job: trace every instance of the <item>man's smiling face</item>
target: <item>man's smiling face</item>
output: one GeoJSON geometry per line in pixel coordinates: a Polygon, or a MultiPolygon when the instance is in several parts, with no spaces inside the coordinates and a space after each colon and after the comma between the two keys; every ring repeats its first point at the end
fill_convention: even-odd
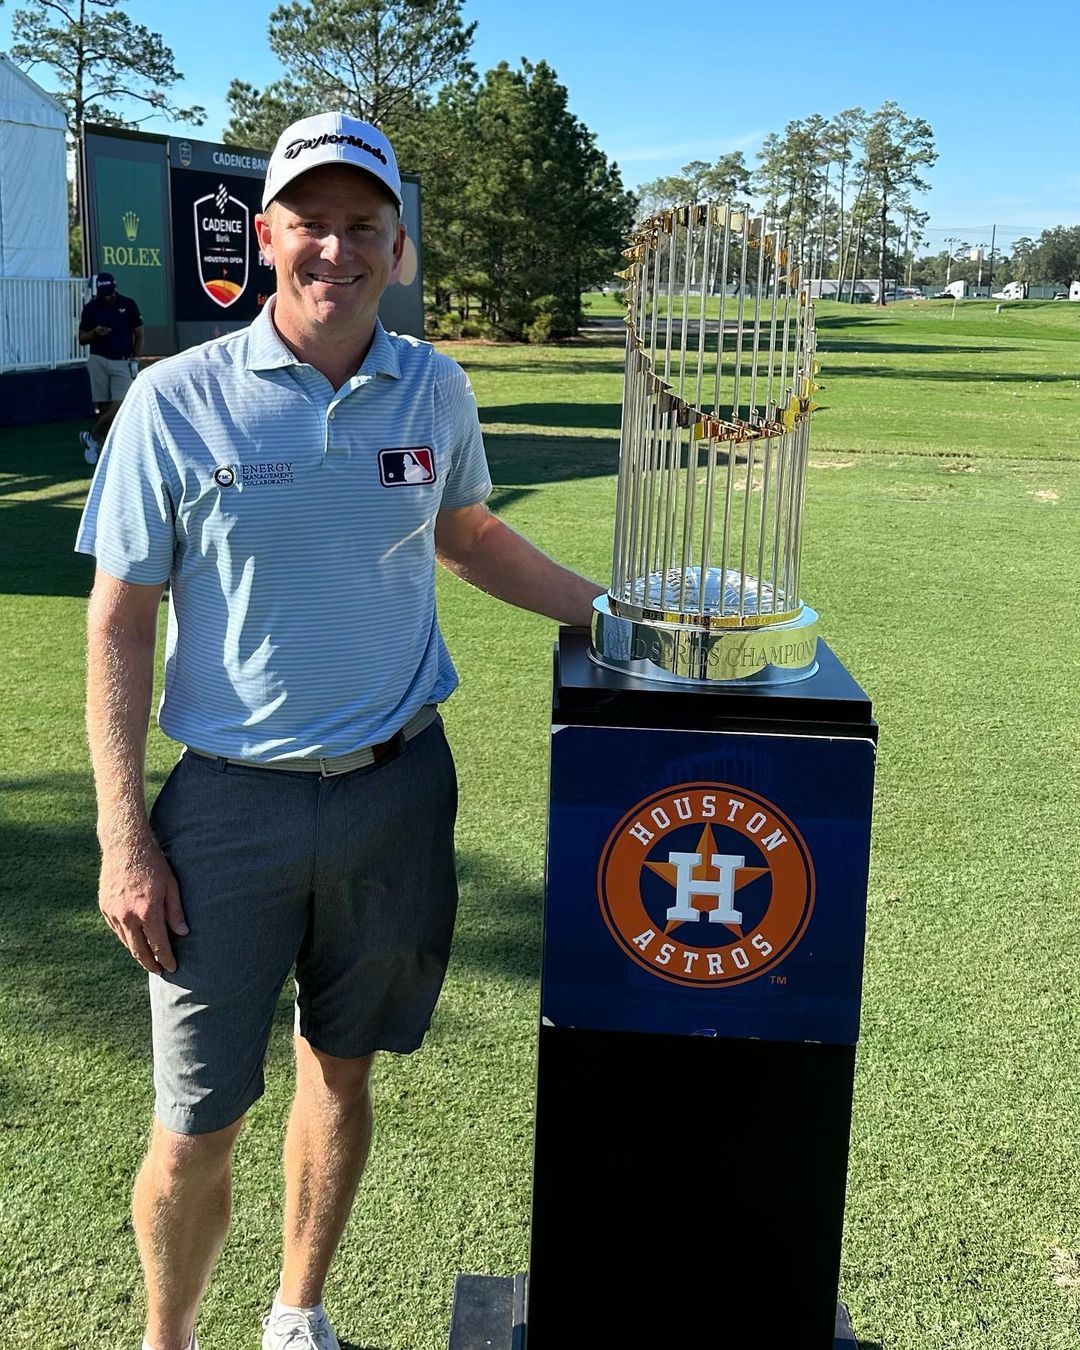
{"type": "Polygon", "coordinates": [[[384,190],[369,176],[353,167],[335,164],[312,169],[287,186],[266,212],[256,217],[256,228],[262,252],[275,269],[278,287],[273,321],[284,339],[297,344],[322,340],[331,335],[345,342],[368,340],[375,321],[379,300],[400,258],[405,236],[396,209],[384,190]]]}

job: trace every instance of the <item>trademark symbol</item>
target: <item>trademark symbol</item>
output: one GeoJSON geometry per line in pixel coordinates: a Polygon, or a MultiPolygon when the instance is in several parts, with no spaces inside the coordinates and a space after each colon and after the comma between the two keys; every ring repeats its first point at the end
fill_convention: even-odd
{"type": "Polygon", "coordinates": [[[787,975],[772,975],[770,978],[771,984],[779,986],[785,986],[787,983],[787,975]]]}

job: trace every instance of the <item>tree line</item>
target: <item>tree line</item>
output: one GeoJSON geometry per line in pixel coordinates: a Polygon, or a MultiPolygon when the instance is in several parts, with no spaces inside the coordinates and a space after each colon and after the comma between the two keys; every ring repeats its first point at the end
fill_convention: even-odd
{"type": "Polygon", "coordinates": [[[1071,227],[1057,226],[1043,231],[1036,241],[1024,235],[1014,241],[1005,279],[1023,281],[1035,284],[1055,284],[1063,287],[1080,278],[1080,225],[1071,227]]]}
{"type": "Polygon", "coordinates": [[[425,282],[431,329],[444,335],[492,335],[541,341],[577,332],[582,291],[610,278],[634,213],[634,198],[624,187],[617,167],[597,148],[593,134],[569,109],[568,92],[547,62],[501,63],[480,77],[467,60],[475,24],[463,24],[460,0],[293,0],[270,13],[269,42],[287,74],[262,90],[234,79],[228,94],[231,117],[223,138],[229,143],[271,146],[285,125],[317,107],[343,107],[384,128],[395,146],[400,166],[421,175],[425,282]]]}
{"type": "Polygon", "coordinates": [[[886,101],[873,113],[856,106],[827,117],[818,113],[788,122],[783,132],[766,135],[754,168],[746,165],[742,152],[727,153],[712,165],[694,160],[677,175],[657,179],[641,187],[642,200],[649,210],[705,195],[737,200],[757,199],[766,217],[783,227],[795,240],[802,275],[836,280],[840,295],[859,277],[872,272],[879,278],[878,297],[883,304],[887,281],[902,278],[929,216],[913,207],[912,194],[929,189],[922,173],[936,161],[932,129],[924,119],[910,116],[896,102],[886,101]]]}
{"type": "MultiPolygon", "coordinates": [[[[462,19],[463,0],[287,0],[269,13],[268,39],[285,75],[261,89],[234,79],[228,91],[227,143],[269,148],[288,123],[317,109],[342,108],[383,127],[395,145],[402,168],[422,175],[424,271],[430,325],[435,333],[543,340],[577,331],[582,291],[610,280],[629,228],[660,208],[703,200],[757,201],[758,208],[795,238],[801,275],[834,279],[843,294],[863,275],[877,274],[881,298],[890,280],[931,279],[935,259],[916,258],[928,216],[912,204],[937,156],[929,123],[888,100],[872,113],[858,107],[796,119],[766,137],[752,167],[735,151],[640,186],[638,197],[625,188],[618,167],[598,149],[593,133],[570,111],[568,92],[547,62],[501,63],[481,76],[467,59],[475,27],[462,19]]],[[[14,14],[12,57],[28,70],[43,64],[55,73],[74,139],[86,120],[118,126],[138,125],[116,110],[116,100],[134,99],[149,111],[201,125],[204,109],[176,105],[170,91],[183,79],[163,38],[123,15],[120,0],[27,0],[14,14]]],[[[1035,240],[1017,240],[1011,257],[997,262],[994,279],[1066,280],[1080,274],[1080,228],[1059,227],[1035,240]]]]}

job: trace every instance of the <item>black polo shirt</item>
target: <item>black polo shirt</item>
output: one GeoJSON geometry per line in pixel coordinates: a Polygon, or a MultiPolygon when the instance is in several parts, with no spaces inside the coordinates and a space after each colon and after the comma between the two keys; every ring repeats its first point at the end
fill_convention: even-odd
{"type": "Polygon", "coordinates": [[[113,302],[97,296],[83,308],[79,323],[79,331],[86,333],[98,326],[109,327],[112,331],[104,337],[93,337],[88,345],[91,354],[111,359],[127,359],[134,354],[134,329],[143,325],[142,317],[134,300],[117,293],[113,302]]]}

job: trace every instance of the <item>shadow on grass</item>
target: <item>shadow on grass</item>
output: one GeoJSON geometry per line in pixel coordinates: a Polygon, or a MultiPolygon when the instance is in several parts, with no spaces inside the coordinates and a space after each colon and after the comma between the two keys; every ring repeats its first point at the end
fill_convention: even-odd
{"type": "Polygon", "coordinates": [[[523,403],[480,408],[481,420],[496,424],[524,425],[546,427],[601,428],[619,430],[621,409],[618,402],[592,403],[567,401],[544,403],[523,403]]]}
{"type": "Polygon", "coordinates": [[[489,975],[527,985],[536,983],[540,967],[543,891],[539,881],[516,884],[508,881],[505,861],[497,856],[477,853],[459,853],[457,861],[461,900],[452,958],[453,966],[461,973],[489,975]]]}
{"type": "Polygon", "coordinates": [[[839,341],[827,339],[819,344],[819,351],[824,355],[847,352],[863,355],[875,353],[892,354],[940,354],[949,355],[1009,353],[1029,350],[1022,347],[1004,346],[989,342],[982,345],[934,344],[907,343],[853,339],[849,341],[839,341]]]}
{"type": "Polygon", "coordinates": [[[93,559],[73,553],[80,510],[93,473],[83,460],[77,434],[86,424],[79,422],[59,422],[1,431],[0,473],[10,476],[0,489],[0,594],[88,596],[93,576],[93,559]],[[48,491],[69,485],[68,491],[58,492],[45,501],[4,501],[13,494],[48,491]]]}
{"type": "Polygon", "coordinates": [[[896,327],[900,326],[900,321],[894,318],[886,317],[888,307],[873,306],[870,313],[866,313],[864,308],[851,307],[851,314],[816,315],[815,325],[819,333],[832,329],[843,329],[860,326],[885,326],[896,327]]]}
{"type": "MultiPolygon", "coordinates": [[[[529,376],[562,375],[612,375],[622,377],[624,370],[624,362],[622,352],[624,344],[619,342],[619,357],[601,361],[593,359],[575,361],[571,359],[560,360],[528,361],[501,363],[497,366],[483,366],[485,372],[509,373],[529,376]]],[[[479,368],[479,363],[473,363],[473,369],[479,368]]]]}
{"type": "Polygon", "coordinates": [[[619,442],[616,436],[539,436],[513,433],[487,432],[485,440],[493,483],[497,486],[516,487],[615,475],[618,463],[619,442]]]}
{"type": "MultiPolygon", "coordinates": [[[[592,326],[593,320],[587,318],[579,335],[536,345],[523,341],[493,341],[486,339],[445,341],[437,345],[462,366],[468,366],[472,354],[491,350],[520,353],[526,365],[543,364],[543,356],[532,356],[534,352],[553,351],[572,353],[576,351],[609,348],[618,344],[620,339],[624,340],[625,330],[622,319],[617,316],[596,316],[604,322],[597,328],[592,326]],[[609,324],[618,325],[618,331],[609,328],[609,324]]],[[[473,360],[473,364],[480,362],[483,358],[477,355],[473,360]]]]}
{"type": "Polygon", "coordinates": [[[5,1022],[70,1044],[103,1046],[134,1060],[146,1060],[148,1048],[145,977],[138,975],[131,958],[101,920],[96,907],[98,852],[94,831],[96,811],[89,771],[0,780],[0,795],[13,804],[19,792],[22,821],[0,820],[0,864],[7,884],[0,905],[0,941],[3,945],[6,972],[0,1004],[5,1022]]]}
{"type": "Polygon", "coordinates": [[[80,513],[53,501],[31,501],[5,504],[0,509],[0,595],[88,597],[92,585],[95,562],[91,557],[73,552],[80,513]]]}
{"type": "Polygon", "coordinates": [[[1077,383],[1080,379],[1080,371],[1058,374],[1019,371],[987,373],[974,370],[968,371],[932,369],[901,369],[889,366],[836,365],[828,364],[824,373],[830,378],[845,376],[926,382],[970,382],[989,386],[996,384],[1077,383]]]}

